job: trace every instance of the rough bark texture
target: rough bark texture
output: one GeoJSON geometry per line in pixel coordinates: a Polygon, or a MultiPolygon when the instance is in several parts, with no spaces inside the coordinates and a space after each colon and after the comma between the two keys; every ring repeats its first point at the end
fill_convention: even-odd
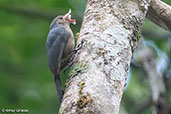
{"type": "Polygon", "coordinates": [[[147,18],[154,22],[154,23],[158,25],[166,30],[171,31],[171,6],[170,6],[163,2],[159,0],[151,0],[150,6],[147,14],[147,18]]]}
{"type": "Polygon", "coordinates": [[[78,45],[81,40],[85,40],[83,47],[80,52],[76,55],[75,62],[71,69],[70,78],[67,83],[67,87],[61,105],[59,113],[62,114],[77,114],[81,113],[86,114],[118,114],[119,110],[120,103],[124,88],[125,83],[127,76],[129,67],[133,52],[139,40],[140,36],[140,28],[144,20],[149,4],[149,0],[88,0],[79,37],[78,45]]]}

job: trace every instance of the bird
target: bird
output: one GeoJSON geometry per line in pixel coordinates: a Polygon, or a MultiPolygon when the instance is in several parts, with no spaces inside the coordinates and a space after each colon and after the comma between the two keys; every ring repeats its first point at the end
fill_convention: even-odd
{"type": "Polygon", "coordinates": [[[69,10],[69,12],[64,15],[60,15],[55,17],[52,21],[50,25],[50,27],[46,42],[46,48],[48,60],[48,65],[50,70],[53,75],[53,77],[56,87],[58,97],[60,102],[62,101],[62,99],[64,92],[62,89],[61,85],[60,76],[60,71],[67,66],[68,63],[71,56],[72,50],[73,50],[75,45],[74,36],[72,31],[70,27],[70,23],[74,24],[75,26],[77,20],[71,19],[71,10],[69,10]]]}

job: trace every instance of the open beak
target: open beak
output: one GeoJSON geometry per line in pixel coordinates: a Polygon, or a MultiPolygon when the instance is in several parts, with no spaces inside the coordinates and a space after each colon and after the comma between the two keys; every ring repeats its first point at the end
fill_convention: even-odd
{"type": "Polygon", "coordinates": [[[74,24],[75,25],[76,24],[76,20],[72,19],[71,18],[71,9],[68,10],[70,11],[66,14],[65,14],[63,18],[69,22],[70,23],[74,24]]]}

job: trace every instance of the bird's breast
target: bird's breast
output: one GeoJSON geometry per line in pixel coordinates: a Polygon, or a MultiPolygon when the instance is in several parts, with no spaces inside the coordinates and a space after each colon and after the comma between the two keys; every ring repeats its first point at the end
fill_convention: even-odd
{"type": "Polygon", "coordinates": [[[66,68],[66,66],[69,62],[72,52],[73,48],[74,50],[75,42],[72,31],[70,32],[71,34],[70,38],[69,38],[67,43],[64,49],[62,56],[61,68],[62,70],[65,66],[66,68]]]}

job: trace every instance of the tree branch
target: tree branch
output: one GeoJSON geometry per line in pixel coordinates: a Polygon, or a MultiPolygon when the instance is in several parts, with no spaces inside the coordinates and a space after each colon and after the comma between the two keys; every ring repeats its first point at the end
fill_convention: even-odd
{"type": "Polygon", "coordinates": [[[157,74],[155,59],[156,57],[154,52],[151,48],[146,46],[142,44],[141,43],[138,47],[138,51],[139,59],[140,59],[145,71],[146,71],[147,74],[150,82],[152,93],[153,102],[156,103],[159,98],[160,95],[165,93],[165,85],[162,77],[160,77],[158,73],[157,74]]]}
{"type": "Polygon", "coordinates": [[[171,6],[170,6],[163,2],[159,0],[151,0],[150,6],[148,11],[147,14],[147,18],[151,20],[153,22],[161,27],[166,30],[171,31],[171,6]]]}
{"type": "Polygon", "coordinates": [[[113,1],[105,0],[88,0],[87,6],[84,15],[84,17],[78,41],[79,42],[84,39],[85,41],[84,45],[80,52],[76,56],[74,62],[74,66],[72,66],[70,74],[70,78],[67,83],[67,87],[61,105],[59,113],[62,114],[78,114],[82,113],[95,114],[118,114],[119,110],[120,103],[122,96],[131,60],[133,52],[139,40],[140,36],[140,28],[145,18],[146,13],[148,9],[149,4],[148,0],[135,1],[129,0],[111,0],[113,1]]]}
{"type": "Polygon", "coordinates": [[[138,48],[138,54],[145,70],[149,78],[150,83],[152,92],[152,96],[154,105],[154,110],[155,114],[170,114],[171,112],[171,110],[168,105],[166,101],[164,96],[166,92],[165,85],[162,77],[160,77],[156,70],[156,66],[155,59],[156,58],[154,52],[151,48],[148,47],[143,45],[139,45],[138,48]]]}

